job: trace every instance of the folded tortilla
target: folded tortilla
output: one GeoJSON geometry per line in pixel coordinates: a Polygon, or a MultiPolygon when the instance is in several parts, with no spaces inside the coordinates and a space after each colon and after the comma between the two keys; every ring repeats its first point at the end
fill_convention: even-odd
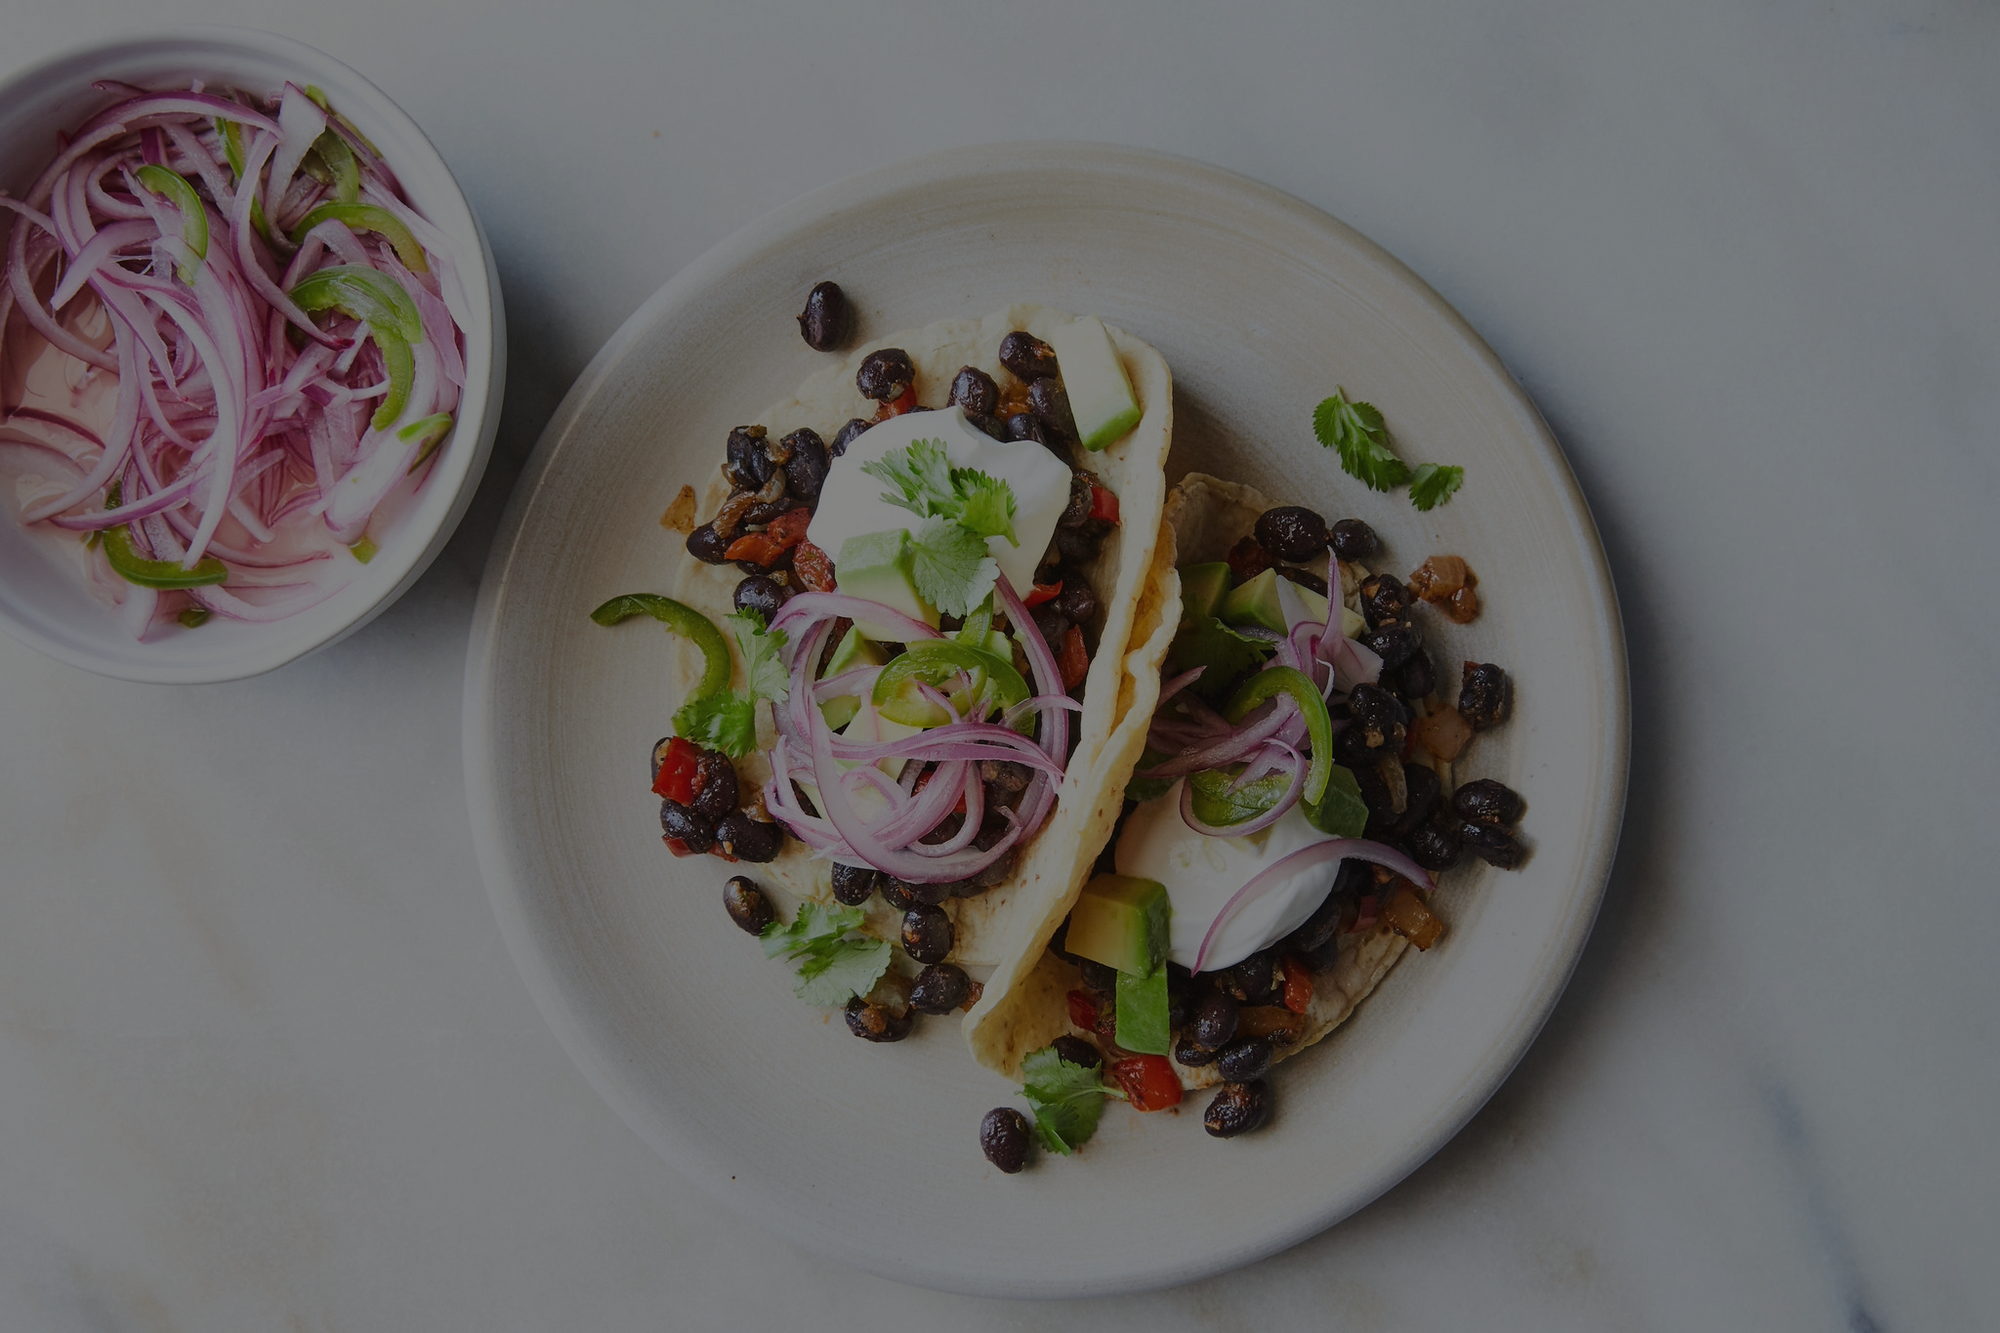
{"type": "MultiPolygon", "coordinates": [[[[1165,492],[1164,466],[1171,433],[1172,389],[1168,365],[1150,346],[1107,324],[1142,410],[1142,419],[1123,440],[1077,459],[1119,498],[1120,522],[1086,572],[1097,595],[1096,646],[1071,732],[1078,737],[1049,819],[1023,850],[1011,879],[975,897],[947,900],[957,939],[950,959],[983,982],[985,991],[964,1025],[970,1039],[1028,969],[1072,900],[1119,811],[1124,783],[1139,753],[1158,692],[1158,670],[1177,618],[1178,590],[1170,559],[1161,567],[1155,559],[1165,492]],[[1150,646],[1135,656],[1128,645],[1143,640],[1150,646]],[[1162,615],[1163,598],[1177,610],[1162,615]]],[[[854,378],[864,356],[883,347],[900,347],[912,358],[919,404],[940,408],[960,366],[975,365],[1005,383],[997,352],[1004,335],[1019,328],[1044,339],[1072,317],[1038,306],[1021,304],[975,320],[948,320],[872,340],[755,418],[774,438],[807,426],[829,441],[852,417],[872,418],[879,405],[859,395],[854,378]]],[[[831,862],[789,838],[777,859],[749,870],[789,917],[803,898],[829,899],[831,862]]],[[[743,576],[733,565],[711,566],[683,554],[673,596],[716,620],[732,612],[734,588],[743,576]]],[[[762,751],[737,762],[746,791],[760,789],[771,773],[767,753],[776,738],[765,718],[760,736],[762,751]]],[[[865,931],[879,938],[898,939],[901,914],[877,896],[867,905],[865,931]]],[[[681,644],[673,658],[675,697],[682,697],[701,674],[699,653],[681,644]]],[[[700,501],[699,516],[711,517],[730,493],[717,446],[717,469],[700,501]]]]}
{"type": "MultiPolygon", "coordinates": [[[[1165,502],[1153,565],[1155,582],[1142,603],[1144,634],[1135,634],[1127,668],[1151,673],[1147,682],[1132,682],[1132,707],[1118,716],[1118,756],[1126,766],[1108,773],[1098,800],[1109,811],[1103,824],[1091,822],[1096,839],[1087,843],[1074,882],[1061,900],[1037,918],[1038,943],[1018,963],[1018,975],[1003,994],[975,1008],[968,1035],[981,1062],[1018,1078],[1020,1058],[1065,1034],[1081,1032],[1068,1019],[1067,993],[1081,985],[1080,971],[1045,947],[1073,906],[1122,807],[1123,789],[1141,753],[1159,693],[1159,674],[1180,617],[1179,565],[1223,560],[1236,543],[1252,533],[1256,519],[1274,503],[1251,487],[1192,472],[1172,490],[1165,502]]],[[[1338,937],[1335,966],[1317,975],[1301,1041],[1274,1052],[1280,1061],[1317,1042],[1345,1021],[1403,955],[1408,942],[1386,925],[1338,937]]],[[[1183,1086],[1202,1089],[1222,1081],[1213,1066],[1189,1067],[1174,1063],[1183,1086]]],[[[1343,564],[1343,601],[1359,611],[1355,588],[1368,571],[1350,562],[1343,564]]]]}

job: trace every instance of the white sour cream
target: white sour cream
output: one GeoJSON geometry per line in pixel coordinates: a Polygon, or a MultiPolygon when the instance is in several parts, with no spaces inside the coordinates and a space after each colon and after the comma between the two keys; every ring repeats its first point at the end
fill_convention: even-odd
{"type": "MultiPolygon", "coordinates": [[[[1114,857],[1119,874],[1156,880],[1166,886],[1171,901],[1170,958],[1191,969],[1205,935],[1231,897],[1265,868],[1287,855],[1333,837],[1313,826],[1296,805],[1271,827],[1259,833],[1237,838],[1210,837],[1190,829],[1180,814],[1181,781],[1162,798],[1139,804],[1125,823],[1114,857]]],[[[1340,864],[1335,860],[1301,868],[1244,908],[1225,925],[1210,950],[1205,971],[1222,969],[1280,940],[1304,923],[1330,892],[1340,864]]]]}
{"type": "Polygon", "coordinates": [[[1018,594],[1025,596],[1069,499],[1072,470],[1043,446],[1032,441],[997,441],[973,425],[957,406],[943,410],[904,413],[873,426],[852,441],[843,457],[832,461],[807,538],[836,561],[842,544],[850,537],[899,530],[914,531],[921,522],[911,511],[881,500],[886,483],[863,472],[861,467],[919,439],[939,439],[952,466],[975,468],[1010,485],[1016,501],[1015,529],[1020,545],[1011,545],[1003,536],[987,538],[988,549],[1018,594]]]}

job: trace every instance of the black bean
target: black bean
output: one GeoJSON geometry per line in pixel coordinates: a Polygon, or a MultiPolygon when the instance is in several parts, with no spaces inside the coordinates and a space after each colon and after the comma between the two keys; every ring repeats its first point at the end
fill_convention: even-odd
{"type": "Polygon", "coordinates": [[[769,480],[774,466],[764,447],[768,432],[763,425],[749,425],[733,428],[728,435],[725,472],[734,487],[744,491],[760,491],[769,480]]]}
{"type": "Polygon", "coordinates": [[[1241,1003],[1233,996],[1219,991],[1210,990],[1197,1005],[1191,1024],[1191,1036],[1196,1043],[1210,1050],[1219,1050],[1235,1036],[1240,1014],[1241,1003]]]}
{"type": "Polygon", "coordinates": [[[1051,651],[1058,651],[1071,623],[1054,602],[1046,602],[1032,609],[1031,617],[1051,651]]]}
{"type": "Polygon", "coordinates": [[[1380,549],[1380,541],[1373,529],[1364,521],[1350,518],[1337,521],[1332,527],[1329,543],[1337,557],[1344,561],[1366,560],[1373,557],[1380,549]]]}
{"type": "Polygon", "coordinates": [[[1104,994],[1115,994],[1116,970],[1108,966],[1090,959],[1081,959],[1078,963],[1082,981],[1086,988],[1104,994]]]}
{"type": "Polygon", "coordinates": [[[845,342],[852,325],[852,312],[842,289],[833,281],[822,281],[811,289],[803,312],[797,317],[803,339],[813,350],[825,352],[836,350],[845,342]]]}
{"type": "Polygon", "coordinates": [[[901,397],[914,383],[915,373],[911,359],[906,351],[896,348],[883,348],[867,355],[857,372],[856,385],[863,396],[881,402],[892,402],[901,397]]]}
{"type": "Polygon", "coordinates": [[[1405,787],[1405,810],[1396,820],[1393,831],[1398,839],[1406,838],[1429,820],[1439,805],[1442,792],[1441,782],[1435,771],[1426,765],[1415,763],[1404,763],[1402,767],[1405,787]]]}
{"type": "Polygon", "coordinates": [[[1032,780],[1033,772],[1026,764],[1003,760],[981,760],[981,777],[987,788],[989,803],[997,796],[1007,797],[1016,796],[1025,790],[1032,780]]]}
{"type": "Polygon", "coordinates": [[[1189,1035],[1184,1035],[1176,1042],[1172,1058],[1181,1065],[1192,1068],[1203,1066],[1213,1062],[1217,1056],[1218,1052],[1200,1045],[1189,1035]]]}
{"type": "Polygon", "coordinates": [[[1399,668],[1422,650],[1423,642],[1421,633],[1414,624],[1406,622],[1386,622],[1362,635],[1360,641],[1380,657],[1385,669],[1399,668]]]}
{"type": "Polygon", "coordinates": [[[757,819],[746,811],[737,810],[717,823],[715,836],[718,849],[742,861],[760,863],[772,861],[782,848],[785,835],[782,827],[776,823],[757,819]]]}
{"type": "Polygon", "coordinates": [[[1008,426],[996,416],[968,414],[968,421],[978,429],[997,441],[1007,442],[1012,439],[1008,426]]]}
{"type": "Polygon", "coordinates": [[[760,573],[746,577],[739,582],[733,596],[734,606],[738,612],[754,610],[762,614],[767,624],[778,612],[790,595],[790,590],[767,575],[760,573]]]}
{"type": "Polygon", "coordinates": [[[881,876],[877,887],[883,898],[890,906],[900,911],[905,911],[919,904],[918,900],[912,891],[914,886],[885,874],[881,876]]]}
{"type": "Polygon", "coordinates": [[[1241,1037],[1231,1042],[1216,1054],[1216,1069],[1230,1083],[1246,1083],[1263,1077],[1270,1069],[1273,1057],[1273,1049],[1270,1041],[1260,1037],[1241,1037]]]}
{"type": "Polygon", "coordinates": [[[1103,1062],[1102,1056],[1095,1045],[1078,1036],[1066,1034],[1055,1038],[1051,1046],[1060,1059],[1085,1068],[1099,1067],[1103,1062]]]}
{"type": "Polygon", "coordinates": [[[1396,817],[1393,807],[1393,793],[1380,773],[1376,764],[1368,764],[1351,769],[1368,814],[1366,833],[1369,837],[1380,838],[1386,836],[1395,823],[1396,817]]]}
{"type": "Polygon", "coordinates": [[[1435,873],[1450,869],[1458,863],[1462,856],[1462,847],[1456,836],[1437,819],[1419,827],[1407,836],[1404,844],[1411,857],[1421,866],[1435,873]]]}
{"type": "Polygon", "coordinates": [[[1497,665],[1464,661],[1461,688],[1457,709],[1477,732],[1497,725],[1507,718],[1511,704],[1511,687],[1505,671],[1497,665]]]}
{"type": "Polygon", "coordinates": [[[1009,333],[1003,339],[999,348],[999,358],[1001,365],[1021,380],[1032,381],[1055,376],[1060,372],[1054,350],[1045,342],[1024,331],[1015,330],[1009,333]]]}
{"type": "Polygon", "coordinates": [[[1302,562],[1325,550],[1328,544],[1327,525],[1320,514],[1300,506],[1279,506],[1264,511],[1257,519],[1253,530],[1258,542],[1285,561],[1302,562]]]}
{"type": "Polygon", "coordinates": [[[933,1015],[944,1015],[963,1005],[970,990],[970,979],[962,969],[947,963],[933,963],[923,969],[912,984],[910,999],[911,1006],[921,1012],[933,1015]]]}
{"type": "Polygon", "coordinates": [[[1387,691],[1374,684],[1364,682],[1355,685],[1348,697],[1350,728],[1359,730],[1368,749],[1390,754],[1400,754],[1406,741],[1406,711],[1403,704],[1387,691]]]}
{"type": "Polygon", "coordinates": [[[1087,624],[1097,614],[1098,604],[1094,591],[1081,573],[1071,570],[1064,574],[1062,591],[1052,602],[1063,616],[1072,623],[1087,624]]]}
{"type": "Polygon", "coordinates": [[[950,953],[955,941],[955,931],[950,918],[940,907],[919,903],[906,911],[901,924],[901,941],[905,951],[919,963],[942,963],[950,953]]]}
{"type": "Polygon", "coordinates": [[[1089,521],[1093,503],[1091,477],[1080,471],[1073,471],[1068,502],[1058,521],[1058,527],[1064,529],[1076,529],[1084,527],[1089,521]]]}
{"type": "Polygon", "coordinates": [[[1339,944],[1338,933],[1329,935],[1320,945],[1312,949],[1299,952],[1294,955],[1313,973],[1320,974],[1333,970],[1338,965],[1339,944]]]}
{"type": "Polygon", "coordinates": [[[1491,825],[1510,826],[1516,823],[1523,812],[1524,804],[1521,795],[1494,779],[1480,779],[1461,786],[1454,792],[1452,804],[1455,811],[1463,819],[1491,825]]]}
{"type": "Polygon", "coordinates": [[[1380,756],[1381,751],[1370,749],[1367,744],[1367,732],[1350,721],[1335,734],[1333,748],[1333,755],[1335,762],[1357,772],[1363,768],[1372,766],[1380,756]]]}
{"type": "Polygon", "coordinates": [[[1497,826],[1470,821],[1458,821],[1455,830],[1464,848],[1498,869],[1517,869],[1525,858],[1525,851],[1510,832],[1497,826]]]}
{"type": "Polygon", "coordinates": [[[845,1009],[845,1019],[850,1030],[854,1035],[870,1042],[885,1043],[900,1041],[909,1035],[914,1023],[913,1017],[908,1013],[899,1015],[887,1006],[872,1003],[857,996],[849,1000],[845,1009]]]}
{"type": "Polygon", "coordinates": [[[724,892],[724,905],[731,919],[740,929],[757,936],[775,919],[775,913],[767,897],[753,881],[741,876],[735,876],[726,881],[724,892]]]}
{"type": "Polygon", "coordinates": [[[1293,566],[1274,566],[1280,576],[1301,587],[1307,588],[1323,596],[1328,594],[1327,580],[1309,570],[1293,566]]]}
{"type": "Polygon", "coordinates": [[[879,872],[869,866],[854,866],[836,862],[832,866],[832,891],[836,900],[844,905],[860,906],[866,903],[873,894],[881,877],[879,872]]]}
{"type": "Polygon", "coordinates": [[[1027,1118],[1018,1110],[1008,1106],[992,1109],[982,1120],[980,1131],[981,1150],[988,1161],[1003,1173],[1016,1174],[1023,1169],[1030,1146],[1031,1132],[1027,1118]]]}
{"type": "Polygon", "coordinates": [[[710,522],[696,527],[686,540],[686,550],[695,558],[709,564],[718,565],[727,563],[726,551],[730,543],[717,533],[714,524],[710,522]]]}
{"type": "Polygon", "coordinates": [[[693,784],[696,796],[691,804],[696,811],[712,820],[720,821],[737,809],[740,797],[738,778],[732,762],[727,755],[715,750],[703,749],[699,752],[693,784]]]}
{"type": "Polygon", "coordinates": [[[948,401],[963,408],[969,417],[990,417],[998,411],[1000,400],[1000,389],[992,376],[974,366],[966,365],[959,369],[952,383],[948,401]]]}
{"type": "Polygon", "coordinates": [[[827,447],[829,458],[836,459],[843,456],[854,439],[867,430],[873,424],[864,418],[853,418],[848,421],[836,434],[827,447]]]}
{"type": "Polygon", "coordinates": [[[1170,1029],[1177,1029],[1185,1025],[1192,1013],[1195,1001],[1195,989],[1187,969],[1169,960],[1168,965],[1168,1023],[1170,1029]]]}
{"type": "Polygon", "coordinates": [[[1277,947],[1286,955],[1311,953],[1336,935],[1343,904],[1343,895],[1337,890],[1338,880],[1336,876],[1336,887],[1330,890],[1313,913],[1277,947]]]}
{"type": "Polygon", "coordinates": [[[790,457],[784,466],[787,482],[788,498],[792,500],[791,508],[816,506],[830,463],[826,447],[820,436],[809,428],[801,428],[785,437],[785,442],[790,445],[790,457]]]}
{"type": "Polygon", "coordinates": [[[1254,1130],[1263,1124],[1269,1115],[1271,1100],[1267,1084],[1260,1080],[1248,1083],[1225,1083],[1211,1102],[1204,1115],[1203,1124],[1207,1133],[1217,1138],[1230,1138],[1254,1130]]]}
{"type": "Polygon", "coordinates": [[[1406,587],[1393,574],[1375,574],[1362,581],[1358,589],[1361,613],[1369,627],[1407,620],[1409,611],[1409,595],[1406,587]]]}
{"type": "Polygon", "coordinates": [[[1271,1002],[1275,994],[1276,958],[1273,950],[1265,949],[1252,954],[1229,967],[1213,974],[1213,986],[1245,1004],[1257,1005],[1271,1002]]]}
{"type": "Polygon", "coordinates": [[[1420,649],[1394,670],[1384,670],[1382,683],[1401,698],[1413,701],[1425,698],[1435,691],[1436,679],[1434,663],[1427,652],[1420,649]]]}
{"type": "Polygon", "coordinates": [[[681,840],[692,853],[701,854],[708,852],[716,843],[717,834],[715,822],[690,807],[670,799],[663,799],[661,811],[661,823],[665,836],[681,840]]]}
{"type": "Polygon", "coordinates": [[[1029,401],[1032,412],[1052,436],[1066,441],[1076,438],[1077,432],[1073,412],[1066,391],[1058,379],[1046,378],[1033,381],[1029,387],[1029,401]]]}
{"type": "Polygon", "coordinates": [[[1089,526],[1077,529],[1058,528],[1054,536],[1054,544],[1062,565],[1072,568],[1086,564],[1097,558],[1103,539],[1102,535],[1092,531],[1089,526]]]}
{"type": "Polygon", "coordinates": [[[1010,438],[1014,440],[1039,440],[1042,434],[1040,425],[1032,413],[1024,411],[1005,417],[1005,424],[1010,438]]]}

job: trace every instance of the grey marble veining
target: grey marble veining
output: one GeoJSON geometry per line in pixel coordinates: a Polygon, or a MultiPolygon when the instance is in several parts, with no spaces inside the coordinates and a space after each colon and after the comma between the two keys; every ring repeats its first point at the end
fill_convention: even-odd
{"type": "Polygon", "coordinates": [[[92,36],[184,19],[242,21],[296,35],[357,66],[418,118],[458,172],[496,243],[512,327],[508,406],[492,471],[462,532],[412,594],[352,641],[259,681],[182,690],[101,682],[0,639],[0,1326],[29,1330],[1049,1327],[1918,1330],[1999,1324],[2000,910],[1992,854],[2000,568],[1991,531],[2000,404],[2000,11],[1974,3],[1256,5],[684,4],[226,3],[17,0],[0,18],[0,73],[92,36]],[[1059,1311],[908,1290],[797,1254],[714,1206],[652,1155],[596,1098],[547,1033],[499,941],[473,861],[459,769],[458,694],[471,601],[499,509],[527,448],[587,356],[656,285],[738,224],[820,182],[911,153],[994,138],[1056,136],[1135,142],[1223,163],[1325,206],[1407,261],[1473,321],[1536,398],[1570,455],[1605,533],[1631,638],[1635,747],[1626,836],[1598,930],[1549,1028],[1487,1108],[1427,1166],[1350,1222],[1255,1267],[1186,1288],[1059,1311]]]}

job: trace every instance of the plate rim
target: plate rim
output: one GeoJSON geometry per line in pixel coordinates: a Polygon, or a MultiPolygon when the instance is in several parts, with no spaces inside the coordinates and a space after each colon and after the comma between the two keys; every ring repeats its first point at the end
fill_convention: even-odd
{"type": "Polygon", "coordinates": [[[1357,1213],[1406,1178],[1460,1131],[1509,1077],[1551,1015],[1579,962],[1605,895],[1620,836],[1629,785],[1630,703],[1627,647],[1615,582],[1592,511],[1560,446],[1533,401],[1484,340],[1433,288],[1387,250],[1328,212],[1273,186],[1197,159],[1151,149],[1088,141],[1038,140],[951,147],[869,169],[820,185],[769,210],[720,239],[650,294],[595,353],[559,404],[525,462],[489,549],[469,632],[461,717],[466,788],[478,862],[501,933],[538,1009],[587,1081],[641,1140],[710,1197],[807,1251],[913,1285],[975,1296],[1074,1298],[1160,1289],[1206,1278],[1281,1252],[1357,1213]],[[682,1170],[677,1156],[695,1146],[675,1129],[639,1112],[636,1095],[618,1075],[616,1053],[601,1048],[538,946],[521,885],[499,849],[500,799],[489,731],[497,622],[526,520],[556,457],[593,399],[646,332],[754,255],[835,215],[919,185],[1030,165],[1073,171],[1140,171],[1180,175],[1211,190],[1238,192],[1361,257],[1418,299],[1501,388],[1539,449],[1538,458],[1578,536],[1577,548],[1594,603],[1600,686],[1609,705],[1599,753],[1614,790],[1579,853],[1581,892],[1558,933],[1546,942],[1552,964],[1523,1000],[1511,1025],[1400,1158],[1385,1162],[1365,1187],[1253,1240],[1221,1247],[1205,1262],[1129,1266],[1100,1278],[999,1283],[859,1256],[827,1245],[817,1230],[760,1201],[721,1191],[699,1173],[682,1170]]]}

